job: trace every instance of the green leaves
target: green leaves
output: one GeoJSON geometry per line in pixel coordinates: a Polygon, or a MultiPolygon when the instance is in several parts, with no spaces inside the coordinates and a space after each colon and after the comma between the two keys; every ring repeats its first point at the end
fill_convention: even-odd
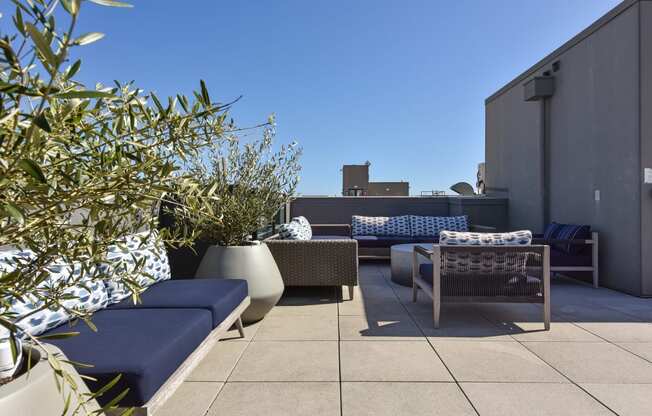
{"type": "Polygon", "coordinates": [[[111,0],[88,0],[91,2],[100,5],[114,7],[123,7],[130,8],[134,6],[132,5],[124,2],[111,0]]]}
{"type": "Polygon", "coordinates": [[[53,97],[63,99],[92,99],[109,98],[114,97],[114,94],[106,92],[98,91],[92,91],[73,90],[65,92],[59,93],[54,94],[53,97]]]}
{"type": "Polygon", "coordinates": [[[57,58],[55,56],[50,47],[50,44],[43,35],[34,25],[30,23],[26,23],[25,26],[27,32],[33,41],[35,46],[44,58],[51,68],[55,68],[58,64],[57,58]]]}
{"type": "Polygon", "coordinates": [[[98,32],[91,32],[83,35],[74,40],[73,43],[74,45],[78,45],[80,46],[89,44],[99,40],[105,37],[105,34],[98,32]]]}
{"type": "Polygon", "coordinates": [[[32,160],[28,159],[21,159],[18,163],[18,165],[22,170],[35,179],[42,183],[46,183],[46,179],[41,168],[37,163],[32,160]]]}
{"type": "Polygon", "coordinates": [[[3,206],[3,207],[7,217],[8,216],[16,220],[19,224],[23,224],[25,220],[25,217],[21,209],[13,203],[11,202],[5,202],[3,206]]]}
{"type": "Polygon", "coordinates": [[[61,0],[62,5],[67,12],[72,15],[75,16],[78,14],[80,6],[80,1],[82,0],[61,0]]]}

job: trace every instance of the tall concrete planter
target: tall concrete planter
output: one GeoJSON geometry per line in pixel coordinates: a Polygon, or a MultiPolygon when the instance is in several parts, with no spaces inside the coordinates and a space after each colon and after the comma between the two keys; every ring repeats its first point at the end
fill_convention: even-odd
{"type": "Polygon", "coordinates": [[[258,245],[242,246],[209,246],[196,272],[196,278],[239,278],[247,281],[251,303],[242,316],[243,322],[248,323],[259,321],[277,304],[284,290],[284,284],[278,267],[267,245],[263,243],[258,245]]]}
{"type": "MultiPolygon", "coordinates": [[[[28,371],[24,370],[8,383],[0,386],[0,415],[48,416],[53,415],[61,415],[65,406],[65,399],[70,390],[68,383],[61,383],[63,391],[58,390],[54,373],[47,360],[46,355],[36,348],[30,347],[24,347],[23,356],[26,362],[31,350],[31,367],[28,371]]],[[[80,393],[89,393],[85,384],[71,365],[62,362],[62,367],[70,374],[77,385],[80,393]]],[[[65,359],[62,352],[54,346],[46,345],[47,351],[52,354],[58,354],[60,359],[65,359]]],[[[96,401],[86,403],[86,409],[90,412],[100,408],[96,401]]],[[[77,406],[74,392],[71,396],[69,412],[73,411],[77,406]]]]}

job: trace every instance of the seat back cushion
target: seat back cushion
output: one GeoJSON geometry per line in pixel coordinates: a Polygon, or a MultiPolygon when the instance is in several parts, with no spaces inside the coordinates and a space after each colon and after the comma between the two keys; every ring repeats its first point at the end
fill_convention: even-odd
{"type": "Polygon", "coordinates": [[[107,254],[107,261],[99,265],[101,272],[107,276],[105,283],[108,290],[109,304],[116,303],[132,295],[131,289],[121,281],[124,277],[136,281],[143,290],[155,283],[171,279],[170,267],[165,246],[156,231],[147,232],[131,235],[123,241],[110,247],[107,254]]]}
{"type": "Polygon", "coordinates": [[[469,231],[468,220],[468,215],[458,216],[443,217],[433,216],[425,216],[409,215],[411,234],[414,237],[430,236],[437,237],[441,231],[446,230],[450,231],[465,232],[469,231]]]}
{"type": "MultiPolygon", "coordinates": [[[[8,299],[8,313],[12,315],[13,321],[24,333],[20,334],[24,338],[29,334],[33,336],[39,335],[70,320],[75,317],[75,310],[82,312],[94,312],[108,306],[108,293],[104,284],[100,279],[94,278],[95,270],[94,266],[90,265],[84,268],[78,263],[71,265],[61,262],[55,262],[45,268],[49,276],[36,287],[42,296],[38,297],[33,294],[27,294],[20,300],[13,298],[8,299]],[[43,308],[45,304],[41,297],[46,296],[51,290],[63,290],[64,294],[71,297],[62,302],[63,307],[43,308]]],[[[0,249],[0,275],[14,271],[19,267],[23,267],[35,258],[35,254],[29,250],[23,250],[16,248],[0,249]]]]}
{"type": "MultiPolygon", "coordinates": [[[[493,252],[479,253],[445,253],[442,258],[443,274],[467,275],[472,274],[497,274],[502,275],[506,274],[525,277],[528,253],[493,252]]],[[[527,230],[506,233],[482,233],[441,231],[439,243],[442,246],[521,246],[531,245],[532,233],[527,230]]]]}
{"type": "MultiPolygon", "coordinates": [[[[577,239],[586,240],[591,239],[591,227],[588,225],[562,224],[553,222],[547,226],[544,233],[544,238],[546,241],[553,240],[572,240],[577,239]]],[[[569,254],[575,255],[584,254],[588,249],[585,245],[554,243],[551,246],[560,251],[569,254]]]]}
{"type": "Polygon", "coordinates": [[[312,237],[312,230],[310,224],[306,218],[302,216],[293,218],[291,222],[285,224],[281,224],[279,228],[279,238],[286,240],[310,240],[312,237]]]}
{"type": "Polygon", "coordinates": [[[371,217],[354,215],[352,218],[352,236],[398,236],[409,237],[411,236],[409,216],[379,217],[371,217]]]}

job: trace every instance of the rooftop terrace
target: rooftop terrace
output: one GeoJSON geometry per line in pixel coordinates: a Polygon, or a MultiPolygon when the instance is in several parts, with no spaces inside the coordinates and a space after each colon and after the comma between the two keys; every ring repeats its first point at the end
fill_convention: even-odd
{"type": "Polygon", "coordinates": [[[649,415],[652,404],[652,301],[559,278],[552,280],[552,300],[553,322],[550,331],[544,331],[541,319],[541,306],[528,304],[468,304],[443,306],[441,329],[432,329],[432,304],[424,297],[417,303],[411,303],[411,289],[391,283],[389,265],[374,262],[361,264],[359,286],[352,301],[334,289],[308,290],[287,290],[282,300],[263,321],[246,327],[246,339],[239,338],[235,330],[230,338],[220,342],[157,415],[313,415],[524,415],[649,415]]]}

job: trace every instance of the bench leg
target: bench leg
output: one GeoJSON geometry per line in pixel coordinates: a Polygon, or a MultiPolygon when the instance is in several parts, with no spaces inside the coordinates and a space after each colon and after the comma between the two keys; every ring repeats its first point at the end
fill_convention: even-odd
{"type": "Polygon", "coordinates": [[[245,335],[243,325],[241,318],[239,316],[235,323],[237,329],[241,337],[241,338],[245,338],[245,335]]]}

